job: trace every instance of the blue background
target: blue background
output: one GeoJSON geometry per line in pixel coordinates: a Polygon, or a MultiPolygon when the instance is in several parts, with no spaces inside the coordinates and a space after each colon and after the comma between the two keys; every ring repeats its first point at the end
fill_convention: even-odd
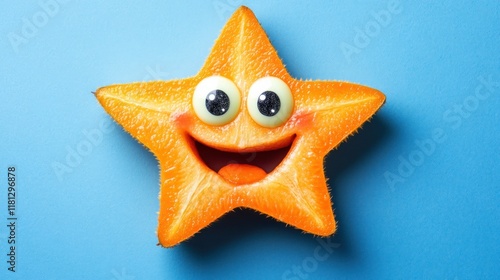
{"type": "Polygon", "coordinates": [[[384,24],[376,23],[374,13],[388,9],[389,1],[222,1],[129,1],[67,1],[45,9],[35,1],[3,1],[0,5],[0,169],[0,278],[39,279],[400,279],[500,279],[500,163],[500,1],[404,1],[384,24]],[[326,165],[338,226],[336,235],[328,240],[335,248],[327,252],[316,238],[249,210],[239,210],[227,215],[189,241],[171,249],[158,248],[156,234],[159,183],[157,162],[151,154],[114,123],[106,130],[101,127],[111,121],[90,92],[101,86],[115,83],[188,77],[198,72],[225,22],[239,4],[247,5],[254,11],[292,75],[299,78],[346,80],[377,88],[387,95],[387,103],[361,131],[328,155],[326,165]],[[17,167],[17,261],[15,274],[7,271],[7,211],[6,198],[7,166],[17,167]],[[90,146],[85,134],[99,130],[103,137],[90,146]],[[53,168],[59,164],[67,166],[66,172],[58,175],[53,168]],[[79,148],[85,155],[76,160],[70,155],[79,148]],[[355,40],[368,28],[371,37],[355,40]],[[349,45],[357,49],[349,55],[342,48],[349,45]],[[481,78],[491,81],[488,88],[480,82],[481,78]],[[430,139],[440,131],[439,142],[430,139]],[[474,94],[479,86],[481,100],[474,94]],[[427,143],[422,151],[417,143],[427,143]]]}

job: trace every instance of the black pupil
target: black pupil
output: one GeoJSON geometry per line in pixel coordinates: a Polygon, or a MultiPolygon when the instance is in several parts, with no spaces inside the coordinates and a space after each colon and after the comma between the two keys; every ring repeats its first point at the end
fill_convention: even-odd
{"type": "Polygon", "coordinates": [[[224,91],[220,90],[212,90],[207,96],[205,102],[207,110],[212,114],[216,116],[220,116],[224,114],[228,111],[230,105],[230,101],[228,96],[224,91]]]}
{"type": "Polygon", "coordinates": [[[274,92],[272,91],[266,91],[259,95],[257,105],[259,110],[261,114],[265,115],[270,117],[275,115],[279,112],[281,104],[279,96],[274,92]]]}

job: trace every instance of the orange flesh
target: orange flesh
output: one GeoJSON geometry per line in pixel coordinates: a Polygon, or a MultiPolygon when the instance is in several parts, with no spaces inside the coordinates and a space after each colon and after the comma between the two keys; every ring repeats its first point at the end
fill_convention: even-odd
{"type": "MultiPolygon", "coordinates": [[[[347,82],[298,80],[290,76],[254,15],[247,7],[240,7],[228,21],[200,72],[194,77],[179,80],[113,85],[101,88],[96,93],[97,98],[106,111],[134,137],[152,151],[160,162],[160,177],[161,184],[158,235],[160,244],[166,247],[174,246],[190,237],[232,209],[239,207],[252,208],[293,226],[316,235],[327,236],[335,232],[336,226],[323,168],[323,158],[328,152],[353,133],[381,107],[386,97],[375,89],[347,82]],[[214,75],[221,75],[233,81],[240,90],[242,97],[239,113],[232,122],[221,126],[209,126],[197,118],[193,111],[191,101],[195,87],[202,79],[214,75]],[[289,87],[294,97],[294,107],[292,115],[283,125],[275,128],[264,128],[253,121],[246,109],[247,93],[253,82],[264,76],[272,76],[282,79],[289,87]],[[287,152],[280,155],[280,163],[272,168],[251,161],[234,164],[228,162],[211,167],[211,157],[205,154],[206,150],[228,151],[235,154],[256,153],[260,155],[266,151],[282,148],[290,143],[294,139],[287,152]],[[203,149],[193,139],[209,147],[203,149]]],[[[264,156],[274,159],[277,155],[271,153],[264,156]]]]}
{"type": "Polygon", "coordinates": [[[256,166],[247,164],[228,164],[219,170],[218,174],[231,183],[235,186],[237,186],[254,183],[266,177],[267,173],[262,169],[256,166]]]}

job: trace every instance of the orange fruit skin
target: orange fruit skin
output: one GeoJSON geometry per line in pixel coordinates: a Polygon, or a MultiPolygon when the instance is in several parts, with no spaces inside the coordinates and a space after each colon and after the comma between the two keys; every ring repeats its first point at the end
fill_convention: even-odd
{"type": "Polygon", "coordinates": [[[323,160],[327,153],[354,132],[385,103],[385,96],[377,90],[364,86],[346,82],[326,81],[304,81],[295,79],[290,76],[252,11],[246,7],[240,7],[227,22],[200,72],[193,77],[177,80],[113,85],[97,89],[96,97],[107,112],[129,133],[153,152],[160,164],[160,178],[161,184],[158,234],[159,244],[165,247],[172,247],[187,239],[232,209],[239,207],[251,208],[312,234],[326,236],[333,234],[336,228],[330,197],[323,170],[323,160]],[[240,90],[242,97],[239,114],[230,123],[220,126],[207,125],[194,114],[191,99],[196,86],[202,79],[215,75],[220,75],[232,80],[240,90]],[[272,76],[282,79],[289,87],[294,97],[294,107],[292,115],[288,121],[276,128],[265,128],[253,121],[246,109],[247,93],[253,82],[264,76],[272,76]],[[194,146],[193,139],[220,150],[244,152],[275,149],[294,139],[289,152],[281,163],[270,174],[262,174],[259,170],[250,168],[251,174],[246,177],[237,172],[230,174],[232,169],[249,167],[228,166],[217,173],[205,166],[194,146]]]}

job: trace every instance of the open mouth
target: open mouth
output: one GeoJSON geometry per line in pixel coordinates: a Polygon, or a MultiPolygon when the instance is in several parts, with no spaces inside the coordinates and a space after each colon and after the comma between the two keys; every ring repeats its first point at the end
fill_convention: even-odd
{"type": "Polygon", "coordinates": [[[246,152],[221,150],[202,143],[193,138],[194,147],[197,151],[200,158],[206,166],[218,174],[231,183],[237,185],[253,183],[262,179],[268,174],[272,172],[284,159],[289,152],[295,139],[295,135],[288,140],[283,147],[271,149],[261,148],[263,149],[256,148],[251,152],[246,152]]]}

